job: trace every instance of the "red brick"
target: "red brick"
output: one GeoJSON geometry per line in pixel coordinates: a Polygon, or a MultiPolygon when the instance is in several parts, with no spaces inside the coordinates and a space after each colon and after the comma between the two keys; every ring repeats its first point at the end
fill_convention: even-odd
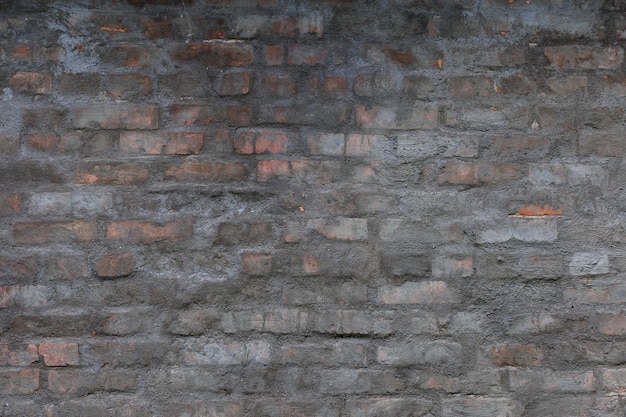
{"type": "Polygon", "coordinates": [[[495,93],[493,80],[491,78],[484,76],[472,76],[468,77],[456,77],[448,80],[449,90],[452,97],[487,97],[495,93]]]}
{"type": "Polygon", "coordinates": [[[600,324],[599,322],[600,333],[607,335],[622,335],[626,334],[626,312],[622,311],[621,312],[611,313],[602,313],[600,316],[600,324]]]}
{"type": "Polygon", "coordinates": [[[178,32],[171,19],[166,16],[160,16],[153,18],[142,16],[141,19],[141,30],[143,34],[153,39],[174,38],[178,32]]]}
{"type": "Polygon", "coordinates": [[[245,95],[249,93],[250,89],[251,77],[249,72],[234,72],[232,73],[227,73],[223,75],[220,81],[218,90],[220,95],[222,96],[245,95]]]}
{"type": "Polygon", "coordinates": [[[154,62],[154,50],[147,45],[129,44],[121,44],[110,47],[104,50],[101,54],[103,61],[118,66],[132,68],[149,68],[154,62]]]}
{"type": "Polygon", "coordinates": [[[88,169],[83,169],[78,172],[74,178],[74,182],[81,184],[117,185],[126,185],[137,184],[146,182],[149,176],[149,171],[145,168],[140,166],[129,164],[105,165],[97,165],[97,164],[88,169]]]}
{"type": "Polygon", "coordinates": [[[36,150],[43,151],[49,151],[58,147],[61,139],[60,136],[51,134],[34,134],[28,136],[27,141],[28,145],[32,148],[36,150]]]}
{"type": "Polygon", "coordinates": [[[282,160],[263,160],[258,162],[257,171],[257,180],[261,181],[265,181],[276,178],[286,178],[290,176],[291,172],[290,162],[282,160]]]}
{"type": "Polygon", "coordinates": [[[69,243],[72,242],[87,242],[92,241],[96,238],[97,226],[95,222],[91,221],[82,221],[77,220],[73,221],[41,222],[15,223],[13,230],[13,235],[16,243],[21,244],[69,243]]]}
{"type": "Polygon", "coordinates": [[[11,351],[8,344],[0,344],[0,366],[15,366],[24,367],[39,361],[39,358],[36,345],[29,344],[24,350],[19,350],[11,351]]]}
{"type": "Polygon", "coordinates": [[[34,94],[51,94],[52,79],[51,75],[31,72],[18,72],[11,77],[10,84],[12,89],[19,93],[34,94]]]}
{"type": "Polygon", "coordinates": [[[326,61],[327,53],[325,49],[317,46],[294,44],[295,45],[288,45],[286,63],[289,65],[310,65],[308,66],[323,65],[326,61]]]}
{"type": "Polygon", "coordinates": [[[519,366],[523,367],[534,366],[539,366],[543,359],[543,352],[541,348],[533,344],[512,344],[508,345],[503,345],[495,347],[490,353],[490,358],[495,365],[500,367],[509,366],[519,366]]]}
{"type": "Polygon", "coordinates": [[[21,280],[30,280],[36,276],[38,271],[37,258],[28,256],[30,257],[20,257],[14,258],[4,257],[0,257],[0,276],[7,278],[13,278],[21,280]]]}
{"type": "Polygon", "coordinates": [[[155,129],[159,127],[159,107],[155,106],[145,106],[124,104],[116,105],[102,104],[104,105],[91,105],[83,107],[77,110],[74,116],[73,124],[74,128],[89,129],[155,129]]]}
{"type": "Polygon", "coordinates": [[[199,60],[203,65],[221,67],[238,67],[252,65],[254,58],[254,53],[252,45],[236,41],[213,41],[202,43],[196,43],[180,45],[173,50],[172,58],[182,61],[193,60],[199,60]]]}
{"type": "Polygon", "coordinates": [[[218,227],[218,243],[227,245],[244,244],[255,242],[259,242],[273,238],[272,226],[270,222],[254,222],[250,223],[220,223],[218,227]]]}
{"type": "Polygon", "coordinates": [[[610,47],[595,47],[579,45],[565,45],[545,48],[544,53],[548,61],[549,66],[554,69],[562,68],[565,69],[613,69],[621,67],[624,57],[624,50],[620,47],[608,46],[610,47]]]}
{"type": "Polygon", "coordinates": [[[223,182],[228,182],[243,181],[247,179],[248,173],[245,166],[236,162],[184,162],[179,164],[170,166],[164,173],[165,177],[170,178],[174,178],[178,181],[200,181],[223,182]]]}
{"type": "Polygon", "coordinates": [[[533,93],[537,90],[537,86],[535,82],[529,78],[523,75],[518,74],[514,74],[509,76],[500,78],[498,81],[497,92],[503,94],[510,94],[527,95],[533,93]]]}
{"type": "Polygon", "coordinates": [[[249,130],[241,132],[234,140],[233,145],[236,153],[243,154],[259,154],[268,153],[272,154],[281,153],[285,153],[293,139],[290,133],[281,131],[259,130],[249,130]]]}
{"type": "Polygon", "coordinates": [[[440,183],[444,183],[464,185],[476,185],[484,183],[495,183],[506,182],[515,179],[521,178],[523,174],[517,166],[512,164],[502,164],[500,165],[457,162],[445,164],[438,178],[440,183]]]}
{"type": "Polygon", "coordinates": [[[143,98],[151,93],[150,79],[146,76],[135,74],[118,74],[114,75],[110,75],[105,78],[104,84],[106,93],[117,99],[122,99],[143,98]]]}
{"type": "Polygon", "coordinates": [[[373,135],[351,134],[347,137],[345,148],[345,155],[351,157],[368,156],[366,155],[375,154],[383,146],[386,141],[386,137],[381,135],[373,135]]]}
{"type": "Polygon", "coordinates": [[[358,126],[365,129],[391,129],[396,130],[401,129],[405,130],[422,129],[434,129],[438,127],[439,123],[439,111],[437,106],[419,106],[403,108],[393,108],[378,106],[358,106],[356,109],[356,121],[358,126]]]}
{"type": "Polygon", "coordinates": [[[558,95],[565,96],[570,96],[574,94],[579,91],[586,92],[587,90],[588,82],[587,77],[581,76],[568,76],[566,77],[552,77],[547,79],[546,83],[550,92],[558,95]]]}
{"type": "Polygon", "coordinates": [[[14,371],[0,371],[0,393],[4,395],[21,395],[32,394],[39,390],[40,386],[40,371],[37,369],[26,369],[28,370],[14,371]]]}
{"type": "Polygon", "coordinates": [[[622,156],[626,153],[626,149],[624,146],[624,132],[620,129],[615,129],[613,130],[582,130],[579,134],[578,154],[583,156],[594,155],[598,155],[608,157],[617,157],[622,156]]]}
{"type": "Polygon", "coordinates": [[[162,224],[153,222],[141,221],[125,221],[113,222],[108,225],[106,231],[106,238],[112,240],[119,240],[134,243],[153,243],[165,240],[176,241],[191,237],[193,233],[193,226],[192,221],[170,221],[162,224]]]}
{"type": "Polygon", "coordinates": [[[264,91],[265,95],[281,97],[288,97],[294,95],[296,92],[296,83],[288,76],[265,76],[263,80],[264,91]]]}
{"type": "Polygon", "coordinates": [[[340,98],[345,96],[347,92],[347,85],[348,83],[346,77],[334,76],[327,76],[324,81],[321,87],[320,92],[325,96],[333,98],[340,98]]]}
{"type": "Polygon", "coordinates": [[[19,192],[15,192],[13,193],[0,193],[0,216],[4,216],[21,212],[21,197],[19,192]]]}
{"type": "Polygon", "coordinates": [[[274,66],[283,64],[286,55],[284,45],[269,45],[264,47],[264,61],[266,65],[274,66]]]}
{"type": "Polygon", "coordinates": [[[198,154],[203,145],[203,133],[189,133],[183,132],[179,133],[161,132],[157,133],[147,132],[122,132],[120,135],[120,150],[127,153],[136,154],[159,155],[181,155],[198,154]]]}
{"type": "Polygon", "coordinates": [[[82,387],[85,391],[89,391],[92,387],[87,375],[78,370],[73,370],[69,371],[63,370],[50,370],[48,373],[48,389],[53,392],[59,394],[76,394],[82,387]]]}
{"type": "Polygon", "coordinates": [[[64,95],[79,95],[96,96],[100,91],[100,84],[101,80],[99,74],[89,73],[69,74],[65,73],[60,78],[58,86],[58,92],[64,95]]]}
{"type": "Polygon", "coordinates": [[[114,254],[103,257],[96,261],[96,273],[98,277],[105,278],[111,278],[127,276],[134,272],[135,266],[134,258],[131,254],[125,253],[123,254],[114,254]]]}
{"type": "Polygon", "coordinates": [[[272,257],[270,254],[252,253],[245,253],[241,255],[241,272],[245,274],[257,276],[266,276],[271,273],[272,265],[272,257]]]}
{"type": "Polygon", "coordinates": [[[199,125],[204,126],[219,122],[227,122],[235,126],[243,126],[251,123],[252,115],[252,109],[248,106],[220,106],[216,107],[203,105],[172,105],[169,109],[172,125],[177,126],[199,125]]]}
{"type": "Polygon", "coordinates": [[[74,343],[47,343],[39,345],[38,351],[39,355],[43,356],[45,365],[48,366],[70,366],[79,364],[79,359],[78,344],[74,343]]]}
{"type": "Polygon", "coordinates": [[[13,306],[17,297],[19,293],[20,287],[18,286],[0,286],[0,309],[8,308],[13,306]]]}

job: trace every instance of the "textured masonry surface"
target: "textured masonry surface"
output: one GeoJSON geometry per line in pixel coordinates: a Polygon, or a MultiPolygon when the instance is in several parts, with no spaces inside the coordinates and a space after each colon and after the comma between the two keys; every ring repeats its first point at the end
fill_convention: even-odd
{"type": "Polygon", "coordinates": [[[0,0],[0,415],[48,417],[275,417],[623,417],[626,413],[626,150],[625,1],[615,0],[0,0]]]}

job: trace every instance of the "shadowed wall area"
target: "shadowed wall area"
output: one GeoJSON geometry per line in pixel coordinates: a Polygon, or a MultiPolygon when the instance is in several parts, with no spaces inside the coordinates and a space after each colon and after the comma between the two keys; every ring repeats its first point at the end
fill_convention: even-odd
{"type": "Polygon", "coordinates": [[[625,248],[626,166],[624,43],[626,36],[626,2],[619,0],[146,0],[1,0],[0,15],[0,416],[75,417],[624,417],[626,409],[626,252],[625,248]]]}

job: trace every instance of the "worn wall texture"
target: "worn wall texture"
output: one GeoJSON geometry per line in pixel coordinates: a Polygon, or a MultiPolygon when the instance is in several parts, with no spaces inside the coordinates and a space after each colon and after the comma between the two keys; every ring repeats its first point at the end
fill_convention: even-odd
{"type": "Polygon", "coordinates": [[[625,75],[626,2],[591,0],[0,0],[0,416],[204,417],[209,416],[428,417],[622,417],[626,411],[626,252],[624,248],[626,195],[625,75]]]}

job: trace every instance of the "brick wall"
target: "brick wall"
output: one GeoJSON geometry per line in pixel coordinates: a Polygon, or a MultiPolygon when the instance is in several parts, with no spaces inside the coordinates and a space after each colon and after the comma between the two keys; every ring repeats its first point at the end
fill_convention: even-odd
{"type": "Polygon", "coordinates": [[[626,34],[626,2],[619,0],[110,0],[0,0],[0,416],[324,417],[518,417],[623,416],[626,411],[626,222],[626,163],[624,45],[626,34]]]}

